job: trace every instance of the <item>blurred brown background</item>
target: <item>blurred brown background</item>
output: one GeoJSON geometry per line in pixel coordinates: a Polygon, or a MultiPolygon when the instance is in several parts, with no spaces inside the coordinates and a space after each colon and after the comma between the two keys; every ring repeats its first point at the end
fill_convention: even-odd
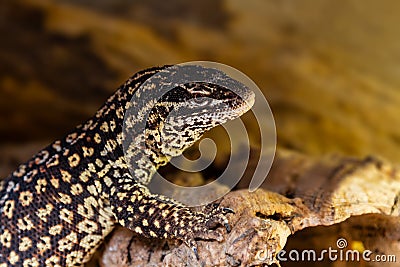
{"type": "Polygon", "coordinates": [[[292,149],[313,155],[336,153],[361,156],[368,154],[380,155],[396,163],[400,161],[400,131],[398,114],[400,110],[400,3],[396,1],[349,0],[340,2],[324,0],[305,0],[301,1],[219,0],[190,1],[122,0],[25,0],[11,1],[1,0],[0,8],[0,177],[4,177],[14,168],[43,146],[62,135],[92,115],[110,94],[133,73],[146,67],[197,60],[209,60],[228,64],[244,72],[258,84],[269,101],[276,120],[279,147],[292,149]]]}

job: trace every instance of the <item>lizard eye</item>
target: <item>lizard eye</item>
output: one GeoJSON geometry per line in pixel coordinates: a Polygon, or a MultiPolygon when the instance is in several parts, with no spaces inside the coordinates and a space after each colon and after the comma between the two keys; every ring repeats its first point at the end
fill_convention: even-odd
{"type": "Polygon", "coordinates": [[[204,106],[210,103],[210,99],[205,97],[198,97],[200,98],[195,98],[191,99],[191,103],[197,106],[204,106]]]}

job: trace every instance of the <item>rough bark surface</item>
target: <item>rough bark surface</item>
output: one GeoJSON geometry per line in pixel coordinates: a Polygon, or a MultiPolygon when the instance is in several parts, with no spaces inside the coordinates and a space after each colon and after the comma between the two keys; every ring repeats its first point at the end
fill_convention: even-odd
{"type": "MultiPolygon", "coordinates": [[[[191,250],[184,245],[177,242],[166,240],[146,240],[124,229],[118,229],[108,242],[101,260],[102,266],[233,266],[252,266],[278,264],[276,253],[283,249],[288,241],[291,248],[303,249],[306,242],[318,251],[329,246],[338,249],[336,242],[339,238],[344,238],[348,242],[345,249],[370,250],[379,255],[390,254],[400,258],[400,242],[399,211],[400,175],[397,169],[384,161],[370,157],[361,160],[352,158],[328,157],[316,160],[290,152],[280,152],[263,188],[251,193],[244,189],[231,192],[222,199],[221,205],[233,208],[236,213],[230,217],[233,232],[226,234],[224,242],[198,240],[200,261],[196,260],[191,250]],[[323,230],[317,227],[310,232],[304,231],[291,236],[295,233],[306,228],[331,225],[323,230]],[[322,237],[324,241],[313,242],[316,237],[322,237]]],[[[376,266],[380,263],[369,262],[364,266],[376,266]]]]}

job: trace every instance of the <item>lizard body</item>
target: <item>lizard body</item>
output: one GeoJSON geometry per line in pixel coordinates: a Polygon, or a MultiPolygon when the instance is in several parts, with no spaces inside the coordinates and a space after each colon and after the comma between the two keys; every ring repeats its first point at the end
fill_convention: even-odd
{"type": "MultiPolygon", "coordinates": [[[[0,267],[17,266],[81,266],[91,258],[96,249],[118,223],[146,237],[180,239],[196,252],[195,238],[220,238],[218,232],[209,229],[219,224],[229,227],[225,215],[230,211],[219,206],[207,214],[195,211],[172,199],[149,192],[146,185],[157,168],[166,164],[171,157],[181,154],[185,149],[199,139],[203,133],[216,125],[238,117],[250,108],[248,99],[242,99],[228,89],[221,86],[201,82],[178,85],[156,101],[146,101],[145,105],[150,112],[148,118],[139,118],[146,121],[146,132],[133,134],[129,140],[123,133],[124,119],[138,89],[150,76],[163,71],[177,71],[172,67],[163,66],[149,69],[136,73],[111,96],[93,117],[69,133],[63,138],[54,142],[39,152],[0,183],[0,267]],[[203,108],[210,104],[199,99],[203,96],[224,101],[228,109],[216,109],[220,114],[212,114],[203,108]],[[168,118],[168,114],[181,108],[193,109],[192,115],[178,121],[174,118],[168,118]],[[135,140],[145,140],[145,147],[139,147],[135,140]],[[123,148],[124,140],[130,142],[125,152],[123,148]],[[180,127],[166,127],[170,124],[181,123],[180,127]],[[135,170],[130,173],[130,166],[135,170]]],[[[255,98],[249,90],[246,96],[255,98]]]]}

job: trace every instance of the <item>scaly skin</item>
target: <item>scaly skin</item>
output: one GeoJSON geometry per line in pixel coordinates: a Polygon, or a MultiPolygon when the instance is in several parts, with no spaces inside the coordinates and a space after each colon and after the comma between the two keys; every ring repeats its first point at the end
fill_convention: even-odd
{"type": "MultiPolygon", "coordinates": [[[[147,101],[144,105],[150,114],[146,122],[146,131],[129,135],[122,134],[124,120],[128,109],[135,100],[137,88],[151,76],[162,71],[171,72],[176,71],[175,67],[160,67],[142,71],[134,75],[111,96],[95,116],[76,128],[64,138],[54,142],[33,157],[0,183],[0,267],[11,266],[81,266],[91,258],[96,249],[118,223],[143,236],[158,238],[172,238],[182,240],[197,253],[195,238],[209,238],[220,239],[218,232],[209,229],[219,224],[229,227],[226,215],[230,210],[218,206],[208,213],[196,212],[180,203],[160,195],[153,194],[145,187],[159,166],[165,165],[172,156],[178,155],[200,138],[204,132],[221,123],[238,117],[250,108],[249,104],[225,87],[199,82],[180,85],[169,92],[156,102],[147,101]],[[225,109],[200,100],[203,95],[229,103],[225,109]],[[179,120],[175,117],[166,115],[181,109],[190,110],[189,115],[179,120]],[[138,147],[138,139],[145,141],[145,147],[138,147]],[[124,155],[123,142],[129,143],[124,155]],[[134,169],[133,173],[129,172],[129,167],[134,169]]],[[[146,120],[137,114],[130,114],[134,121],[146,120]]],[[[246,92],[249,99],[255,95],[246,92]]],[[[132,129],[132,125],[127,122],[128,129],[132,129]]],[[[231,79],[227,76],[220,76],[224,79],[231,79]]]]}

